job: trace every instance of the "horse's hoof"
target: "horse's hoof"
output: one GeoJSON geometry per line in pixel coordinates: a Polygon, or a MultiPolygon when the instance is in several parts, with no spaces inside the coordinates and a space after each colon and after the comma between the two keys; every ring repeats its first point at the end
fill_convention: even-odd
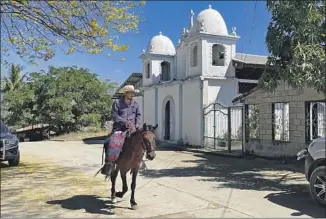
{"type": "Polygon", "coordinates": [[[137,204],[133,204],[135,205],[131,205],[131,209],[134,210],[138,210],[139,208],[137,204]]]}
{"type": "Polygon", "coordinates": [[[111,198],[111,202],[114,204],[118,203],[117,202],[117,200],[114,196],[114,198],[111,198]]]}
{"type": "Polygon", "coordinates": [[[121,192],[117,192],[116,195],[116,197],[121,198],[123,198],[123,193],[121,192]]]}

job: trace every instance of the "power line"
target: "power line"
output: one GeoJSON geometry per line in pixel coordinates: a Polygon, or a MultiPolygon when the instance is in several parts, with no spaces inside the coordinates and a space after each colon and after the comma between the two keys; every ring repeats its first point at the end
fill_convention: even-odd
{"type": "MultiPolygon", "coordinates": [[[[245,16],[244,23],[244,27],[246,27],[247,19],[248,15],[249,7],[249,1],[246,1],[246,7],[245,16]]],[[[241,53],[243,53],[243,50],[244,44],[242,44],[241,53]]],[[[244,29],[247,30],[246,28],[244,29]]]]}
{"type": "MultiPolygon", "coordinates": [[[[257,0],[255,1],[254,10],[254,14],[253,21],[252,25],[251,30],[249,41],[249,46],[251,46],[252,34],[254,29],[256,16],[257,6],[258,1],[257,0]]],[[[244,59],[244,63],[247,57],[247,52],[244,59]]]]}

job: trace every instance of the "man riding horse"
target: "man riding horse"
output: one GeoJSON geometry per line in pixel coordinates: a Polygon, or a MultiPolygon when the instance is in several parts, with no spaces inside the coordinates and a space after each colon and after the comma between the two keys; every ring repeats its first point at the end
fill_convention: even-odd
{"type": "Polygon", "coordinates": [[[112,118],[114,122],[112,130],[104,144],[105,154],[105,163],[95,176],[100,172],[106,176],[105,179],[110,178],[111,180],[111,199],[114,204],[117,198],[122,198],[128,190],[126,175],[130,170],[132,176],[130,204],[132,209],[138,209],[138,205],[135,200],[136,179],[140,168],[146,168],[144,161],[145,156],[147,160],[153,160],[156,156],[156,136],[155,134],[158,124],[154,125],[156,126],[144,124],[140,127],[140,110],[137,102],[133,100],[135,92],[134,86],[130,85],[126,85],[121,91],[123,95],[121,98],[115,101],[112,106],[112,118]],[[119,172],[122,180],[122,189],[120,192],[116,192],[116,179],[119,172]]]}
{"type": "MultiPolygon", "coordinates": [[[[105,164],[102,170],[102,174],[107,175],[109,167],[111,161],[108,159],[113,149],[107,145],[114,134],[118,132],[124,132],[128,131],[130,134],[140,128],[141,124],[140,117],[141,115],[138,103],[133,99],[135,94],[135,90],[133,85],[126,85],[121,89],[120,93],[123,93],[122,97],[114,101],[112,108],[112,113],[113,125],[112,132],[110,133],[106,142],[104,145],[105,149],[105,164]]],[[[146,163],[142,162],[142,168],[146,168],[145,164],[146,163]]]]}

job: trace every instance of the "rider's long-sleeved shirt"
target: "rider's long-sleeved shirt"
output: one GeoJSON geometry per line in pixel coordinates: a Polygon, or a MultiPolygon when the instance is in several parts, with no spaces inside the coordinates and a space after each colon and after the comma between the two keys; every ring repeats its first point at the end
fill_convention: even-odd
{"type": "Polygon", "coordinates": [[[123,98],[119,99],[114,101],[113,105],[112,106],[112,118],[114,122],[113,125],[113,131],[126,131],[127,129],[125,125],[125,123],[127,120],[131,122],[134,127],[131,128],[139,128],[140,126],[140,116],[141,116],[138,103],[136,101],[132,100],[130,104],[126,103],[123,98]]]}

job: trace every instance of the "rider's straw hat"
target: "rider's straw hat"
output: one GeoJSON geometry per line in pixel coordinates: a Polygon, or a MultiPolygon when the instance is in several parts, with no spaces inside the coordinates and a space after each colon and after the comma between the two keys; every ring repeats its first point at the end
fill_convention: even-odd
{"type": "Polygon", "coordinates": [[[132,92],[136,92],[135,93],[139,91],[133,87],[135,86],[131,85],[125,85],[120,91],[120,93],[132,92]]]}

